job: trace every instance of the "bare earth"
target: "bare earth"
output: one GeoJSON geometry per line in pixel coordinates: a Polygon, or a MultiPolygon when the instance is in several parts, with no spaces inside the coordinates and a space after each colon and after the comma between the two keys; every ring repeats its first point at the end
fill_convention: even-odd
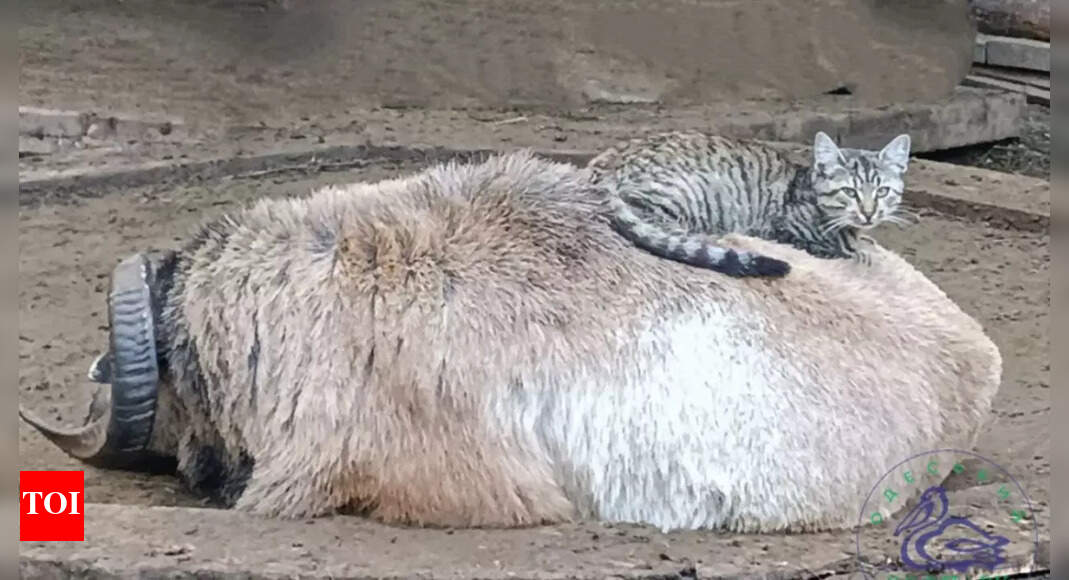
{"type": "MultiPolygon", "coordinates": [[[[139,250],[176,245],[199,222],[262,197],[302,195],[326,183],[381,179],[421,168],[415,161],[370,160],[365,166],[345,172],[230,179],[211,183],[151,186],[91,199],[21,208],[19,217],[20,267],[20,401],[58,423],[79,424],[88,405],[87,365],[107,345],[105,298],[110,270],[119,259],[139,250]]],[[[184,55],[141,54],[137,27],[120,19],[93,30],[75,10],[58,25],[31,8],[27,13],[30,32],[19,31],[22,71],[20,104],[152,115],[177,115],[223,134],[227,128],[212,123],[278,127],[278,144],[360,130],[368,114],[344,98],[304,86],[299,95],[274,92],[279,79],[257,77],[265,71],[245,70],[243,63],[212,63],[205,52],[196,52],[200,60],[171,63],[197,82],[177,85],[159,76],[167,72],[153,67],[157,61],[184,55]],[[79,42],[108,55],[106,60],[82,59],[62,31],[81,34],[79,42]],[[273,115],[264,115],[264,106],[273,103],[273,115]],[[307,111],[329,111],[320,117],[307,111]]],[[[880,242],[903,254],[984,325],[1003,353],[1005,378],[995,404],[993,421],[976,451],[1008,469],[1035,501],[1042,535],[1049,538],[1050,419],[1049,308],[1049,234],[1001,227],[926,210],[920,225],[904,230],[887,227],[876,234],[880,242]]],[[[592,110],[590,120],[544,111],[537,114],[505,111],[412,111],[380,109],[372,114],[390,117],[375,142],[413,145],[430,134],[440,145],[455,141],[506,148],[549,145],[590,148],[609,144],[613,140],[598,127],[598,115],[616,120],[629,114],[607,106],[592,110]],[[530,140],[518,143],[509,132],[511,118],[538,125],[530,140]],[[488,120],[479,129],[469,117],[488,120]],[[460,116],[466,122],[442,122],[460,116]]],[[[196,507],[201,501],[188,495],[173,477],[99,471],[71,460],[20,421],[19,432],[21,469],[85,469],[88,502],[196,507]]],[[[708,113],[647,111],[634,118],[643,130],[703,121],[708,113]]],[[[1023,173],[1041,176],[1049,165],[1049,152],[1030,156],[1023,173]]],[[[574,537],[573,563],[582,563],[584,552],[600,549],[596,535],[590,541],[574,537]]],[[[570,562],[556,561],[552,566],[569,570],[570,562]]],[[[48,164],[47,156],[34,162],[48,164]]]]}

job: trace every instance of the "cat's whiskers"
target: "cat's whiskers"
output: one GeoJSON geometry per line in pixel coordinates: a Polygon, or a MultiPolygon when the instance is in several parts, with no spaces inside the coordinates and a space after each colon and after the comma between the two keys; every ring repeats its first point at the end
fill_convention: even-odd
{"type": "Polygon", "coordinates": [[[892,214],[897,215],[901,214],[909,217],[916,221],[913,223],[919,223],[920,219],[919,214],[914,207],[902,204],[897,206],[892,214]]]}
{"type": "Polygon", "coordinates": [[[905,229],[907,225],[912,225],[908,221],[897,216],[886,216],[883,221],[889,223],[893,224],[900,229],[905,229]]]}
{"type": "Polygon", "coordinates": [[[828,234],[843,228],[850,224],[850,218],[844,215],[840,215],[829,219],[824,225],[821,230],[821,235],[828,235],[828,234]]]}
{"type": "Polygon", "coordinates": [[[920,218],[917,213],[899,206],[895,211],[888,215],[886,219],[896,218],[910,225],[920,223],[920,218]]]}

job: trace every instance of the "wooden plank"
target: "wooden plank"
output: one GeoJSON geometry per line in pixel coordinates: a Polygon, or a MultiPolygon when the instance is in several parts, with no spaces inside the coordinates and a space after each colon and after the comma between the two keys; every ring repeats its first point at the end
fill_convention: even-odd
{"type": "Polygon", "coordinates": [[[1006,90],[1025,94],[1029,102],[1037,103],[1050,106],[1050,90],[1032,86],[1027,84],[993,78],[978,74],[969,74],[963,81],[963,85],[1006,90]]]}
{"type": "Polygon", "coordinates": [[[1050,75],[1036,71],[1029,71],[1018,69],[1011,69],[987,66],[974,66],[971,74],[976,74],[997,79],[1026,84],[1047,90],[1051,90],[1051,84],[1050,75]]]}
{"type": "MultiPolygon", "coordinates": [[[[1029,39],[991,36],[977,34],[976,44],[983,44],[983,60],[980,64],[1050,72],[1050,43],[1029,39]]],[[[978,52],[974,50],[974,63],[978,52]]]]}
{"type": "Polygon", "coordinates": [[[1050,90],[1022,83],[989,77],[981,74],[970,74],[963,81],[963,85],[1005,90],[1020,93],[1026,95],[1028,102],[1042,104],[1050,107],[1050,90]]]}

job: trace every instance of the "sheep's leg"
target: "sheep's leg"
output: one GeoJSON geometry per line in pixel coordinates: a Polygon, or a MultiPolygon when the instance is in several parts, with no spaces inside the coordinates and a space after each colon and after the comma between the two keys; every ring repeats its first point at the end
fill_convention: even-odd
{"type": "Polygon", "coordinates": [[[337,471],[335,456],[328,454],[296,455],[291,451],[294,445],[280,437],[273,441],[282,442],[280,446],[257,449],[245,449],[243,439],[237,436],[225,437],[210,426],[194,421],[184,432],[178,446],[178,475],[193,492],[207,496],[223,507],[270,516],[291,517],[309,517],[326,514],[345,504],[346,496],[332,488],[332,471],[337,471]]]}
{"type": "Polygon", "coordinates": [[[575,509],[550,474],[539,470],[537,460],[506,457],[502,450],[490,448],[478,449],[469,441],[455,441],[456,445],[444,445],[395,456],[405,458],[403,462],[396,462],[383,470],[377,491],[370,500],[358,503],[373,505],[368,515],[385,523],[437,527],[516,527],[555,523],[572,520],[575,509]]]}
{"type": "Polygon", "coordinates": [[[321,464],[313,458],[305,457],[306,462],[296,464],[288,459],[272,461],[266,461],[261,456],[256,462],[243,491],[234,504],[235,509],[273,517],[292,518],[315,517],[329,514],[344,506],[348,498],[346,490],[338,485],[337,465],[321,464]]]}
{"type": "Polygon", "coordinates": [[[537,461],[509,458],[499,450],[476,451],[472,441],[457,441],[455,445],[440,440],[441,444],[429,449],[391,449],[386,463],[380,463],[384,449],[378,448],[373,458],[343,465],[340,453],[319,452],[296,463],[292,453],[259,453],[243,492],[234,504],[235,509],[276,517],[315,517],[339,511],[363,514],[386,523],[436,527],[515,527],[569,521],[575,510],[547,470],[539,472],[537,461]],[[354,470],[353,465],[367,466],[354,470]]]}
{"type": "Polygon", "coordinates": [[[228,452],[218,434],[210,432],[197,434],[190,428],[183,435],[179,445],[177,475],[192,492],[204,496],[223,507],[232,507],[244,491],[253,467],[251,458],[241,450],[228,452]]]}

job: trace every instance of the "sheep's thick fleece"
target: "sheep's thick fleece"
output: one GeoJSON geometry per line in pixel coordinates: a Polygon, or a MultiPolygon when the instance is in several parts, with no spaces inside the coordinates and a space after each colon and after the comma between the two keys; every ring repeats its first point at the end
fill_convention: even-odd
{"type": "Polygon", "coordinates": [[[877,246],[870,265],[816,258],[780,244],[731,235],[720,243],[786,260],[794,270],[783,280],[738,279],[656,258],[617,236],[609,226],[602,195],[588,186],[582,170],[519,152],[468,164],[444,164],[401,179],[322,188],[304,199],[267,200],[210,224],[179,254],[175,281],[164,309],[167,358],[153,447],[178,455],[180,472],[191,484],[217,493],[238,509],[285,517],[309,517],[343,509],[393,523],[451,526],[517,526],[584,518],[648,523],[663,528],[717,528],[748,532],[827,529],[854,525],[869,490],[888,468],[914,454],[936,448],[971,448],[985,421],[1002,372],[999,352],[977,323],[901,257],[877,246]]]}

